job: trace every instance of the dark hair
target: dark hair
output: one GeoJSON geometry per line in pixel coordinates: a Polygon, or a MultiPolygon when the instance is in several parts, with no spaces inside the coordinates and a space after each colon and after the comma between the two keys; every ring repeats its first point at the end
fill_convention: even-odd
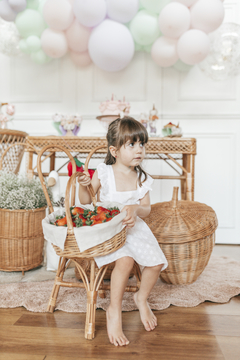
{"type": "MultiPolygon", "coordinates": [[[[107,137],[108,147],[108,152],[104,162],[108,165],[116,164],[116,159],[112,155],[109,149],[110,146],[114,146],[118,150],[129,140],[134,143],[138,141],[142,142],[144,144],[148,142],[148,134],[146,129],[140,122],[129,116],[126,116],[121,119],[119,118],[110,123],[106,137],[107,137]]],[[[139,185],[142,186],[141,177],[143,173],[145,176],[143,182],[147,180],[147,175],[145,171],[139,165],[135,167],[136,172],[138,169],[139,173],[138,179],[139,181],[139,185]]]]}

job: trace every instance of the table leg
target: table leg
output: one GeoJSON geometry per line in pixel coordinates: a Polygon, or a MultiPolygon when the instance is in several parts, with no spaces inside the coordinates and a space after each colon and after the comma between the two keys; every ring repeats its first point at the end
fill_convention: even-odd
{"type": "MultiPolygon", "coordinates": [[[[186,179],[182,179],[180,180],[181,184],[181,200],[186,200],[186,195],[187,191],[186,188],[186,184],[187,180],[186,179]]],[[[187,155],[185,154],[183,154],[183,158],[182,165],[186,170],[187,167],[187,155]]],[[[185,176],[187,175],[182,170],[182,175],[185,176]]]]}
{"type": "Polygon", "coordinates": [[[55,170],[55,151],[50,157],[50,172],[54,170],[55,170]]]}
{"type": "Polygon", "coordinates": [[[187,174],[186,185],[186,200],[194,201],[194,172],[195,160],[194,155],[188,155],[186,165],[187,174]]]}
{"type": "Polygon", "coordinates": [[[29,151],[28,154],[28,158],[27,173],[27,177],[30,179],[34,178],[33,177],[33,152],[29,151]]]}

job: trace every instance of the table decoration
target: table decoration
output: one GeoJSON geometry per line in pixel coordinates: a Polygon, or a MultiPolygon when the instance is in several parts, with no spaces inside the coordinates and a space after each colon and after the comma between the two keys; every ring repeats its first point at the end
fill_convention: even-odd
{"type": "Polygon", "coordinates": [[[78,134],[82,120],[82,117],[78,115],[66,115],[55,113],[52,117],[53,121],[53,125],[60,135],[73,136],[78,134]]]}

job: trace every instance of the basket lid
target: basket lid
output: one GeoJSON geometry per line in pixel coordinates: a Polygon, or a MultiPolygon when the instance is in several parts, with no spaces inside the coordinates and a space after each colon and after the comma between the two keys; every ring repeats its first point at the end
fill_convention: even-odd
{"type": "Polygon", "coordinates": [[[183,200],[178,201],[178,187],[174,187],[172,200],[168,202],[159,203],[152,205],[151,213],[148,217],[144,219],[151,230],[157,238],[160,243],[184,243],[200,239],[210,235],[215,231],[218,225],[216,214],[213,209],[205,204],[193,201],[183,200]]]}

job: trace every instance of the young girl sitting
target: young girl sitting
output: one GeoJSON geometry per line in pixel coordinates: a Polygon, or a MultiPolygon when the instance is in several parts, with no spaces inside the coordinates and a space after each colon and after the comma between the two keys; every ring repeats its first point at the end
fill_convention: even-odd
{"type": "Polygon", "coordinates": [[[104,163],[99,164],[91,181],[87,172],[79,181],[79,199],[82,204],[90,203],[91,199],[86,187],[91,182],[96,194],[100,188],[100,196],[99,201],[115,201],[125,205],[122,211],[127,210],[127,215],[122,222],[127,228],[127,237],[124,246],[111,254],[95,258],[98,267],[111,263],[115,261],[115,265],[111,277],[111,285],[110,304],[106,312],[107,322],[107,329],[110,342],[116,346],[122,346],[130,343],[122,331],[122,317],[121,312],[123,295],[135,260],[140,265],[144,266],[139,292],[134,294],[134,300],[139,310],[142,323],[147,331],[153,330],[157,325],[157,319],[149,307],[147,299],[159,276],[160,271],[167,267],[167,261],[155,237],[147,225],[141,218],[148,216],[151,210],[149,193],[153,179],[142,169],[140,165],[145,155],[145,145],[149,139],[146,129],[141,123],[130,117],[126,117],[122,119],[118,118],[109,125],[107,136],[108,146],[108,152],[104,163]]]}

